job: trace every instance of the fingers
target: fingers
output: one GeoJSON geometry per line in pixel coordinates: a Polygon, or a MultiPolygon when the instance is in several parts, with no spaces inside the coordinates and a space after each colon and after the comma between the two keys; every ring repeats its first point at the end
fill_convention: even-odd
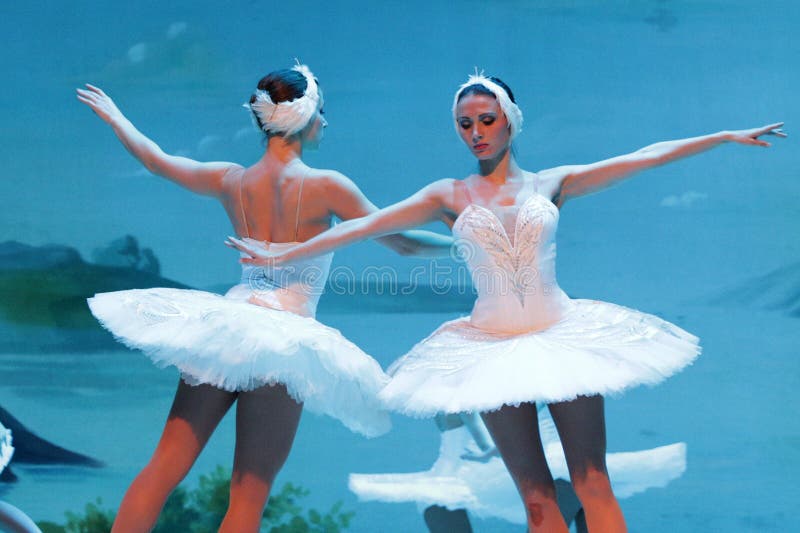
{"type": "Polygon", "coordinates": [[[86,82],[85,86],[91,91],[101,96],[107,96],[100,88],[92,85],[86,82]]]}
{"type": "Polygon", "coordinates": [[[241,240],[234,237],[228,237],[224,244],[248,255],[252,257],[246,259],[261,258],[257,249],[250,246],[246,243],[241,240]]]}
{"type": "Polygon", "coordinates": [[[235,237],[229,235],[226,239],[226,243],[229,243],[237,247],[242,246],[244,246],[244,243],[240,240],[235,237]]]}
{"type": "Polygon", "coordinates": [[[99,115],[98,111],[97,102],[90,98],[89,97],[78,94],[77,99],[81,102],[85,104],[94,112],[99,115]]]}
{"type": "Polygon", "coordinates": [[[758,135],[764,135],[762,134],[770,135],[774,135],[781,138],[786,138],[787,136],[785,132],[781,129],[785,122],[779,122],[766,126],[759,131],[758,135]]]}
{"type": "Polygon", "coordinates": [[[84,98],[94,100],[94,96],[91,92],[84,89],[76,89],[77,94],[83,96],[84,98]]]}
{"type": "Polygon", "coordinates": [[[110,101],[109,97],[100,89],[96,87],[86,83],[86,89],[77,88],[76,91],[79,95],[85,98],[85,103],[91,102],[97,105],[99,105],[103,100],[111,102],[110,101]]]}
{"type": "Polygon", "coordinates": [[[76,89],[78,99],[94,108],[98,105],[97,96],[96,94],[91,92],[84,89],[76,89]]]}
{"type": "Polygon", "coordinates": [[[251,254],[249,247],[242,242],[237,239],[232,237],[228,237],[225,243],[228,246],[236,249],[243,252],[251,254]]]}
{"type": "Polygon", "coordinates": [[[248,237],[241,238],[232,237],[227,238],[233,243],[242,249],[251,250],[259,250],[263,251],[268,249],[264,241],[262,241],[248,237]]]}
{"type": "Polygon", "coordinates": [[[769,147],[770,143],[767,142],[759,139],[756,137],[746,137],[744,141],[748,144],[765,147],[769,147]]]}

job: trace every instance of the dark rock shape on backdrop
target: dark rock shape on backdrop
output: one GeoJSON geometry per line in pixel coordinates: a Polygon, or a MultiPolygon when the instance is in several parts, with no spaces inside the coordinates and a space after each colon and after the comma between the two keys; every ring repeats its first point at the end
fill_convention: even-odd
{"type": "MultiPolygon", "coordinates": [[[[83,466],[97,468],[105,466],[101,461],[85,455],[65,449],[40,437],[28,429],[17,419],[6,410],[0,407],[0,423],[12,431],[14,453],[11,461],[11,465],[21,463],[26,464],[49,465],[58,464],[83,466]]],[[[0,481],[15,481],[16,477],[7,466],[0,478],[0,481]],[[10,479],[5,479],[7,471],[10,479]]]]}
{"type": "Polygon", "coordinates": [[[125,236],[114,240],[106,246],[95,248],[91,254],[93,263],[97,265],[115,267],[136,269],[156,275],[160,275],[160,264],[153,251],[149,248],[140,249],[138,241],[134,236],[130,235],[125,236]]]}
{"type": "Polygon", "coordinates": [[[89,311],[85,299],[101,292],[138,288],[161,287],[190,288],[186,285],[161,277],[151,271],[158,270],[158,261],[148,249],[139,253],[137,241],[123,240],[129,252],[128,266],[109,266],[85,262],[74,248],[60,245],[32,246],[14,241],[0,242],[0,352],[86,351],[119,347],[110,334],[101,328],[89,311]]]}

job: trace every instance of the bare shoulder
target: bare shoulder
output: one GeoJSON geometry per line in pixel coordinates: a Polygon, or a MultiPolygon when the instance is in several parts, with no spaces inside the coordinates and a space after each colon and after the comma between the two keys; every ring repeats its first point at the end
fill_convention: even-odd
{"type": "Polygon", "coordinates": [[[434,181],[422,189],[418,194],[423,195],[423,200],[428,202],[433,206],[440,210],[444,217],[442,220],[449,225],[458,213],[463,209],[463,205],[469,201],[465,189],[465,185],[463,180],[452,178],[445,178],[434,181]]]}
{"type": "Polygon", "coordinates": [[[233,163],[226,163],[228,166],[223,175],[221,181],[221,189],[223,193],[230,193],[230,191],[237,189],[247,169],[241,165],[233,163]]]}
{"type": "Polygon", "coordinates": [[[308,178],[312,179],[329,188],[347,188],[355,186],[355,182],[350,178],[344,174],[338,171],[330,169],[320,169],[312,168],[308,173],[308,178]]]}
{"type": "Polygon", "coordinates": [[[424,186],[411,196],[409,199],[416,203],[422,202],[439,208],[444,207],[449,209],[453,202],[453,198],[458,187],[459,180],[448,178],[433,181],[424,186]]]}
{"type": "Polygon", "coordinates": [[[461,187],[463,181],[452,178],[444,178],[432,182],[421,190],[433,195],[451,196],[461,187]]]}

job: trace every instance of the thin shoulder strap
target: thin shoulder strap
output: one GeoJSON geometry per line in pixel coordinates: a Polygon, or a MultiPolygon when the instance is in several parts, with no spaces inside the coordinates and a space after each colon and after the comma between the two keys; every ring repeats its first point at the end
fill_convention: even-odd
{"type": "Polygon", "coordinates": [[[539,189],[539,173],[534,173],[534,180],[533,178],[534,184],[534,190],[538,195],[539,189]]]}
{"type": "Polygon", "coordinates": [[[245,237],[250,237],[249,228],[245,214],[243,203],[242,188],[242,184],[244,173],[241,174],[239,181],[239,194],[240,210],[245,230],[245,237]]]}
{"type": "Polygon", "coordinates": [[[474,202],[468,185],[464,179],[461,183],[463,184],[464,190],[468,200],[469,204],[473,204],[474,202]]]}
{"type": "Polygon", "coordinates": [[[307,172],[304,172],[301,178],[301,182],[299,188],[297,202],[296,216],[294,237],[293,240],[297,241],[299,226],[300,209],[301,205],[302,191],[307,172]]]}

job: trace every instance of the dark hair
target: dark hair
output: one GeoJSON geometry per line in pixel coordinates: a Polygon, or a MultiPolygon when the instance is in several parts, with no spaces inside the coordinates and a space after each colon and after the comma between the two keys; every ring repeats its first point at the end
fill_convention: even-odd
{"type": "MultiPolygon", "coordinates": [[[[473,94],[478,94],[490,96],[496,98],[495,94],[483,85],[479,83],[475,83],[466,87],[459,93],[457,102],[460,102],[465,96],[473,94]]],[[[508,95],[512,103],[516,103],[513,93],[509,86],[499,78],[492,76],[487,78],[501,87],[508,95]]]]}
{"type": "MultiPolygon", "coordinates": [[[[308,83],[304,75],[300,72],[290,69],[281,69],[269,73],[258,82],[257,89],[265,91],[269,94],[271,100],[275,103],[294,100],[302,97],[306,91],[308,83]]],[[[259,128],[263,131],[265,126],[261,121],[256,113],[252,113],[259,128]]],[[[252,94],[248,103],[253,104],[256,100],[256,94],[252,94]]]]}

